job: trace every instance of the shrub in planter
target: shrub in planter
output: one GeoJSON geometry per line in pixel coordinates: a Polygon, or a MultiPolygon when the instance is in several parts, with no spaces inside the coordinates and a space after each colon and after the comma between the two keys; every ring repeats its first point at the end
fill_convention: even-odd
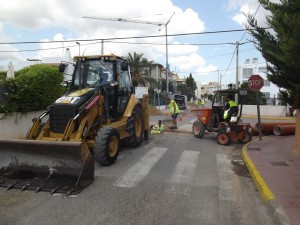
{"type": "Polygon", "coordinates": [[[36,65],[24,68],[17,72],[17,75],[15,79],[10,79],[7,81],[3,82],[3,84],[7,90],[8,94],[8,99],[7,103],[4,107],[6,108],[6,112],[13,112],[11,111],[24,112],[42,110],[48,106],[59,97],[63,94],[64,89],[61,84],[63,80],[63,74],[59,72],[57,68],[47,65],[36,65]]]}

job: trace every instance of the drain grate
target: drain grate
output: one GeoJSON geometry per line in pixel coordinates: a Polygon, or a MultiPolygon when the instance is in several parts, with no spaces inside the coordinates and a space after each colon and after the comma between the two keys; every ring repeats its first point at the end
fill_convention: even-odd
{"type": "Polygon", "coordinates": [[[261,151],[261,148],[250,147],[249,149],[248,147],[248,150],[253,151],[261,151]]]}
{"type": "Polygon", "coordinates": [[[276,162],[269,162],[273,165],[271,166],[291,166],[289,164],[284,161],[278,161],[276,162]]]}

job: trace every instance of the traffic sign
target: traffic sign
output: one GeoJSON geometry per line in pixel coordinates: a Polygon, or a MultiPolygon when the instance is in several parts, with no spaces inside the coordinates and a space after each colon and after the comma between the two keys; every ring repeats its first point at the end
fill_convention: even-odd
{"type": "Polygon", "coordinates": [[[252,75],[248,80],[248,86],[250,90],[254,91],[258,91],[264,86],[264,82],[263,78],[259,75],[252,75]]]}

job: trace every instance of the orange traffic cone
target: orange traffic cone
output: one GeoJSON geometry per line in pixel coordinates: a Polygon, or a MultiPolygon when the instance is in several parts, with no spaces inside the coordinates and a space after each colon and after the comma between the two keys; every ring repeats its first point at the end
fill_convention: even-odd
{"type": "Polygon", "coordinates": [[[182,122],[183,120],[182,115],[179,116],[179,121],[182,122]]]}

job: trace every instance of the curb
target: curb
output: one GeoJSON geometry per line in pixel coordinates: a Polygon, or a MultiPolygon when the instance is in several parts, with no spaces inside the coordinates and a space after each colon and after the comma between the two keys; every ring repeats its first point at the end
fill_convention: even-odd
{"type": "Polygon", "coordinates": [[[264,201],[267,207],[269,213],[273,218],[276,225],[292,225],[282,208],[278,201],[277,201],[275,196],[264,180],[247,153],[248,147],[249,145],[255,141],[256,141],[260,139],[256,139],[252,141],[243,146],[242,151],[242,158],[250,173],[252,178],[254,181],[264,201]]]}

